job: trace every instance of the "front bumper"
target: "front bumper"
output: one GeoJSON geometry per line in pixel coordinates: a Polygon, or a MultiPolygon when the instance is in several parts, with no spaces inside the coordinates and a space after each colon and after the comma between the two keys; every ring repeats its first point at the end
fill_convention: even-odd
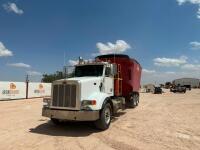
{"type": "Polygon", "coordinates": [[[99,111],[85,111],[65,110],[51,109],[47,107],[43,107],[42,112],[42,116],[46,117],[59,119],[63,120],[80,121],[94,121],[99,119],[99,111]]]}

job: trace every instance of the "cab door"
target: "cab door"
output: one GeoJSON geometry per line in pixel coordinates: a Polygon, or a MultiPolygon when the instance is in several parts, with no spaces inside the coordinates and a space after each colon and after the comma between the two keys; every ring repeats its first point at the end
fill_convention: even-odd
{"type": "Polygon", "coordinates": [[[111,73],[111,68],[110,67],[106,67],[105,70],[104,85],[104,92],[110,95],[111,96],[115,95],[114,94],[114,78],[111,73]]]}

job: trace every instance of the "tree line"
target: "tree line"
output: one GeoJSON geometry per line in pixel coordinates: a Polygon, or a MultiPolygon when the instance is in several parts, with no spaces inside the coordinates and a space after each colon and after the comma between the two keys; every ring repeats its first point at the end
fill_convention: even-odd
{"type": "Polygon", "coordinates": [[[61,71],[56,71],[55,73],[47,74],[43,74],[42,76],[42,80],[41,81],[45,83],[51,83],[56,80],[67,78],[75,76],[74,75],[74,71],[71,73],[67,74],[61,71]]]}

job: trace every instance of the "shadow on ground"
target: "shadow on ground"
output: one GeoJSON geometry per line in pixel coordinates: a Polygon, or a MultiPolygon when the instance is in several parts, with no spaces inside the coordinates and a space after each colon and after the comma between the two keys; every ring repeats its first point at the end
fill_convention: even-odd
{"type": "Polygon", "coordinates": [[[93,123],[89,122],[63,122],[63,123],[59,125],[55,125],[50,121],[47,122],[42,124],[34,128],[31,128],[29,132],[33,133],[42,134],[53,136],[60,136],[77,137],[83,137],[88,136],[94,133],[101,132],[100,130],[95,129],[93,123]]]}
{"type": "MultiPolygon", "coordinates": [[[[47,119],[40,119],[39,121],[46,122],[42,124],[41,124],[34,128],[31,128],[29,132],[33,133],[42,134],[53,136],[60,136],[77,137],[83,137],[91,135],[91,134],[101,132],[101,130],[96,129],[94,123],[92,122],[64,122],[59,125],[56,125],[51,122],[52,121],[47,121],[47,119]]],[[[116,121],[122,116],[127,113],[125,112],[118,112],[112,119],[111,124],[116,121]]]]}
{"type": "Polygon", "coordinates": [[[121,119],[119,118],[127,113],[122,111],[120,112],[119,112],[116,114],[115,115],[112,119],[111,123],[112,123],[118,120],[119,119],[121,119]]]}

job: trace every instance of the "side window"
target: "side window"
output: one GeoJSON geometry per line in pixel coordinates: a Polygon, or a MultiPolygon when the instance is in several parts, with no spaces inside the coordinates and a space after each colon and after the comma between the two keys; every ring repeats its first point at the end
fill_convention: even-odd
{"type": "Polygon", "coordinates": [[[109,77],[111,74],[111,68],[110,67],[106,67],[105,74],[106,77],[109,77]]]}
{"type": "Polygon", "coordinates": [[[128,73],[129,80],[132,80],[132,74],[130,69],[129,68],[128,73]]]}

